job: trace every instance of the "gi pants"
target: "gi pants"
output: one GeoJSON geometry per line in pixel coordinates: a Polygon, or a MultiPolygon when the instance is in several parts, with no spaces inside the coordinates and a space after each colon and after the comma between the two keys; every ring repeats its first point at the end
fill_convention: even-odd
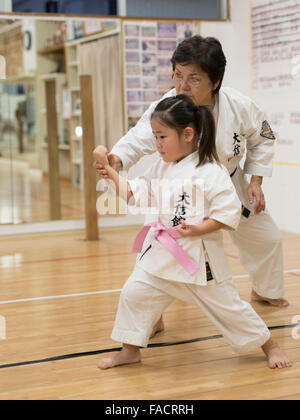
{"type": "Polygon", "coordinates": [[[253,284],[254,291],[261,296],[273,299],[283,298],[284,292],[283,260],[282,245],[282,239],[278,228],[273,220],[267,210],[258,214],[254,214],[254,205],[250,205],[247,193],[247,189],[249,185],[240,167],[238,167],[236,172],[232,179],[241,202],[251,211],[251,215],[247,218],[242,215],[237,230],[230,232],[231,237],[238,249],[241,264],[248,270],[253,284]]]}
{"type": "Polygon", "coordinates": [[[241,215],[241,220],[237,230],[230,233],[233,241],[238,248],[240,262],[248,271],[253,284],[253,288],[256,293],[263,297],[274,299],[283,297],[284,293],[283,261],[282,250],[282,242],[281,235],[276,225],[267,211],[256,214],[251,214],[248,219],[241,215]]]}
{"type": "Polygon", "coordinates": [[[162,279],[146,272],[137,266],[123,287],[120,297],[118,309],[111,338],[116,341],[141,347],[147,347],[148,341],[154,326],[159,319],[162,313],[176,298],[198,306],[221,331],[224,337],[233,350],[238,353],[246,353],[263,345],[270,337],[270,333],[264,322],[247,302],[241,300],[236,289],[232,279],[219,283],[214,280],[208,281],[206,286],[201,286],[162,279]]]}

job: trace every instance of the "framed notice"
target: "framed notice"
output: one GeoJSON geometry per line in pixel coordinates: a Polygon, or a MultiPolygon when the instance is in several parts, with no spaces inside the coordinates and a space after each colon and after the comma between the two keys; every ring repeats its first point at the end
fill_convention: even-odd
{"type": "Polygon", "coordinates": [[[251,0],[252,63],[252,94],[253,98],[267,114],[268,122],[276,138],[276,145],[277,159],[286,162],[294,162],[299,155],[300,117],[300,107],[299,102],[300,90],[300,0],[271,1],[267,0],[251,0]]]}
{"type": "Polygon", "coordinates": [[[135,125],[138,120],[153,101],[157,100],[164,94],[173,87],[171,62],[170,61],[172,55],[178,43],[184,39],[200,33],[200,26],[199,22],[183,22],[165,21],[161,22],[152,20],[148,21],[131,21],[127,20],[123,22],[123,41],[124,67],[125,125],[128,129],[135,125]]]}

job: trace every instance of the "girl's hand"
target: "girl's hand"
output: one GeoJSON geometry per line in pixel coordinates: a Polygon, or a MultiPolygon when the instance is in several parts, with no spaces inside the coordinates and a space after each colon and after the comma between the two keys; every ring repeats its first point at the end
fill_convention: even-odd
{"type": "Polygon", "coordinates": [[[98,173],[104,178],[108,178],[107,168],[110,164],[109,165],[108,155],[108,151],[106,147],[102,146],[98,146],[93,150],[93,155],[96,160],[97,161],[93,164],[98,173]]]}
{"type": "MultiPolygon", "coordinates": [[[[107,150],[104,146],[98,146],[94,151],[93,153],[96,160],[93,165],[93,166],[96,170],[96,171],[100,176],[104,178],[108,178],[108,174],[107,170],[104,165],[100,162],[97,160],[98,154],[95,153],[97,153],[98,147],[102,147],[107,150]]],[[[122,162],[120,158],[116,155],[112,154],[107,154],[106,152],[106,158],[107,156],[108,163],[111,167],[117,171],[121,169],[122,167],[122,162]]]]}
{"type": "Polygon", "coordinates": [[[183,237],[194,236],[198,236],[199,234],[199,225],[187,224],[185,220],[181,219],[181,224],[177,226],[177,230],[180,234],[183,237]]]}
{"type": "Polygon", "coordinates": [[[108,157],[108,151],[106,147],[104,146],[98,146],[94,149],[93,154],[93,155],[97,162],[105,167],[109,165],[108,157]]]}

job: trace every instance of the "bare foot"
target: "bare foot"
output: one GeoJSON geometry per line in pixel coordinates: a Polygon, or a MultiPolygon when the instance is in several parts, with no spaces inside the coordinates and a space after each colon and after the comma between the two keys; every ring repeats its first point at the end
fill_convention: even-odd
{"type": "Polygon", "coordinates": [[[286,300],[282,298],[276,299],[272,299],[260,296],[253,290],[252,291],[251,296],[251,300],[260,302],[264,302],[268,303],[273,306],[284,307],[285,307],[289,306],[289,302],[286,300]]]}
{"type": "Polygon", "coordinates": [[[97,367],[101,369],[106,369],[125,364],[137,363],[141,361],[141,354],[139,348],[139,347],[124,344],[122,350],[117,353],[116,353],[110,357],[105,358],[99,361],[97,367]]]}
{"type": "Polygon", "coordinates": [[[163,331],[165,329],[163,320],[162,315],[160,318],[153,328],[152,332],[150,336],[150,338],[153,338],[154,337],[156,333],[163,331]]]}
{"type": "Polygon", "coordinates": [[[289,367],[293,366],[292,365],[288,358],[281,348],[278,345],[271,337],[265,344],[261,347],[268,359],[268,365],[271,369],[280,368],[278,369],[289,367]]]}

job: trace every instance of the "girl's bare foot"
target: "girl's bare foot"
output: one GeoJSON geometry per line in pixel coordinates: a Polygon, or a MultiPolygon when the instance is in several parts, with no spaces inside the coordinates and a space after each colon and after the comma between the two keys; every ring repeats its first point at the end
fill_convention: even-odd
{"type": "Polygon", "coordinates": [[[285,307],[289,306],[289,302],[286,300],[282,298],[276,299],[272,299],[260,296],[253,290],[252,291],[251,296],[251,300],[255,301],[264,302],[268,303],[273,306],[284,307],[285,307]]]}
{"type": "Polygon", "coordinates": [[[141,354],[139,348],[139,347],[124,344],[122,350],[117,353],[116,353],[110,357],[105,358],[99,361],[97,367],[101,369],[106,369],[125,364],[137,363],[141,361],[141,354]]]}
{"type": "Polygon", "coordinates": [[[164,328],[164,324],[162,316],[160,318],[153,328],[152,332],[150,336],[150,338],[153,338],[154,337],[156,333],[163,331],[165,327],[164,328]]]}
{"type": "Polygon", "coordinates": [[[275,341],[271,338],[261,347],[268,359],[268,365],[271,369],[280,368],[278,369],[289,367],[293,366],[292,365],[288,358],[275,341]]]}

